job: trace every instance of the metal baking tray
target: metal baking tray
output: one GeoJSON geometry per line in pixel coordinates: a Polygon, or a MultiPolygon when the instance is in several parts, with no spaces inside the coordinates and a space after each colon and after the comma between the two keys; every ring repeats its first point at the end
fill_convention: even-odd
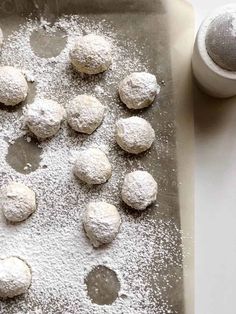
{"type": "MultiPolygon", "coordinates": [[[[140,114],[150,121],[155,129],[158,143],[155,144],[148,154],[142,155],[139,159],[143,167],[149,170],[158,182],[158,208],[154,206],[142,215],[142,219],[152,218],[155,222],[155,231],[160,227],[160,221],[167,224],[171,221],[176,229],[171,230],[175,239],[175,252],[171,253],[167,242],[156,234],[153,259],[148,268],[146,277],[147,285],[151,286],[152,300],[155,300],[155,309],[150,309],[145,303],[142,310],[136,311],[131,307],[121,313],[140,313],[144,314],[163,313],[193,314],[193,270],[192,263],[193,253],[192,248],[193,238],[192,165],[192,129],[190,108],[191,100],[190,93],[191,87],[189,69],[189,63],[192,45],[193,27],[192,10],[184,1],[138,0],[48,0],[44,1],[34,0],[5,0],[0,2],[0,26],[3,30],[4,36],[11,34],[29,16],[38,18],[42,17],[53,23],[58,17],[63,15],[78,14],[98,22],[103,19],[111,21],[118,34],[128,41],[133,37],[141,47],[145,41],[142,58],[150,60],[149,65],[150,71],[157,76],[158,80],[162,85],[161,92],[153,106],[149,109],[144,111],[140,114]],[[169,254],[166,258],[166,264],[157,272],[159,265],[160,246],[169,254]],[[165,311],[163,303],[168,304],[165,311]]],[[[82,308],[67,312],[66,302],[58,307],[57,300],[52,298],[48,304],[40,305],[28,296],[24,296],[10,301],[0,301],[0,314],[29,313],[71,313],[89,313],[82,308]]],[[[27,176],[28,169],[27,164],[29,156],[38,154],[37,145],[34,141],[27,144],[20,139],[8,155],[8,163],[12,165],[15,170],[27,176]],[[19,150],[25,154],[18,154],[19,150]]],[[[109,313],[109,307],[103,308],[101,304],[98,313],[109,313]]],[[[126,215],[133,215],[122,203],[121,207],[126,215]]],[[[27,101],[33,98],[35,91],[32,83],[31,92],[27,101]]],[[[0,244],[6,252],[7,244],[0,240],[0,244]]],[[[112,314],[115,310],[116,302],[110,305],[112,314]]],[[[39,38],[35,45],[43,45],[39,38]]],[[[91,313],[97,312],[91,307],[91,313]]],[[[94,280],[87,284],[94,285],[94,280]]],[[[99,286],[99,278],[97,284],[99,286]]]]}

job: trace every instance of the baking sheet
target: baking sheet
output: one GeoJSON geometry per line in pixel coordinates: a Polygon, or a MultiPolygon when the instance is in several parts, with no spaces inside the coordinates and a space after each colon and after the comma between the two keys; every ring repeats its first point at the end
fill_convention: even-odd
{"type": "MultiPolygon", "coordinates": [[[[178,260],[171,263],[168,259],[160,274],[155,271],[158,266],[158,254],[154,255],[153,261],[149,268],[149,274],[146,279],[153,287],[152,293],[158,308],[163,306],[157,303],[165,301],[169,304],[170,313],[193,313],[192,240],[192,211],[192,186],[191,173],[192,135],[191,114],[186,112],[186,105],[191,96],[186,92],[186,85],[189,89],[189,64],[193,34],[192,15],[191,8],[181,1],[115,1],[85,1],[35,1],[17,1],[10,4],[6,1],[1,4],[0,14],[1,18],[0,23],[5,36],[16,30],[19,24],[23,22],[26,16],[31,13],[36,16],[41,15],[53,23],[57,16],[64,14],[81,14],[97,21],[104,19],[111,21],[120,37],[125,39],[135,38],[140,45],[146,44],[142,58],[149,60],[149,66],[158,77],[158,81],[163,83],[161,93],[157,100],[158,104],[142,112],[142,116],[148,119],[155,128],[158,145],[154,145],[149,154],[144,154],[141,158],[142,163],[154,176],[158,183],[159,190],[158,201],[159,206],[157,211],[155,206],[143,215],[143,219],[151,217],[156,221],[156,228],[158,229],[160,220],[167,222],[171,219],[178,228],[175,235],[178,239],[177,249],[180,254],[173,254],[174,259],[178,256],[178,260]],[[187,131],[187,140],[186,132],[180,131],[176,134],[176,128],[187,131]],[[167,277],[170,282],[167,288],[165,281],[167,277]],[[178,230],[184,230],[184,238],[178,230]],[[184,45],[181,47],[176,44],[180,41],[184,45]],[[160,289],[162,293],[162,301],[159,296],[160,289]],[[177,152],[176,139],[179,144],[177,152]],[[181,16],[177,23],[177,16],[181,16]],[[178,73],[180,63],[182,67],[178,73]],[[184,243],[184,251],[181,250],[184,243]],[[188,183],[184,182],[188,178],[188,183]]],[[[22,144],[20,141],[18,146],[8,157],[12,159],[12,165],[26,174],[28,169],[24,169],[28,159],[28,155],[19,162],[19,158],[15,158],[22,144]]],[[[18,313],[18,303],[17,299],[13,301],[0,303],[3,313],[18,313]]],[[[44,308],[43,313],[59,313],[58,309],[53,310],[49,305],[44,308]]],[[[29,145],[29,155],[32,155],[32,149],[36,149],[33,141],[29,145]]],[[[160,246],[160,239],[156,238],[156,247],[160,246]]],[[[150,313],[144,308],[142,313],[150,313]]],[[[127,309],[127,313],[132,313],[132,309],[127,309]]],[[[30,303],[31,301],[26,298],[26,302],[30,303]]],[[[2,243],[4,247],[8,243],[2,243]]],[[[65,313],[62,307],[61,313],[65,313]]],[[[123,210],[127,209],[122,205],[123,210]]],[[[128,114],[125,110],[123,114],[128,114]]]]}

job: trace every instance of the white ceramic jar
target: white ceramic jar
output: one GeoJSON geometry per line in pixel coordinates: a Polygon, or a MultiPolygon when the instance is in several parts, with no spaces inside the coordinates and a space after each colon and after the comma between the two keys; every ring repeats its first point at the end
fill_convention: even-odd
{"type": "Polygon", "coordinates": [[[198,32],[195,43],[192,61],[193,73],[202,88],[209,94],[215,97],[224,98],[231,97],[236,95],[236,4],[231,4],[221,7],[216,10],[208,17],[204,20],[198,32]]]}

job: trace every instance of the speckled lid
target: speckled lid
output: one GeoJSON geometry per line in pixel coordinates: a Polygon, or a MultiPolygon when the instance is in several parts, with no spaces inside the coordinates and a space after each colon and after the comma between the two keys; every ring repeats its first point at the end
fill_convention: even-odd
{"type": "Polygon", "coordinates": [[[225,70],[232,71],[236,71],[236,8],[235,11],[229,12],[223,12],[214,19],[211,23],[207,31],[206,38],[206,48],[209,55],[215,63],[225,70]]]}

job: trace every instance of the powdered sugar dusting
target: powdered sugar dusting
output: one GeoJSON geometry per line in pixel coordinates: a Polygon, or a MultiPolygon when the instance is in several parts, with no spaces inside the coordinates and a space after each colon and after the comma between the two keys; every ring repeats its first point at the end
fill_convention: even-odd
{"type": "Polygon", "coordinates": [[[69,100],[82,93],[92,94],[108,107],[107,113],[101,126],[91,136],[75,133],[64,123],[56,136],[50,140],[40,143],[43,152],[40,168],[27,175],[20,174],[10,167],[5,160],[8,148],[7,138],[11,141],[26,134],[26,130],[22,129],[21,110],[10,112],[1,109],[1,120],[2,130],[0,136],[0,168],[3,185],[11,180],[23,182],[37,193],[37,211],[25,222],[15,225],[7,224],[2,217],[0,223],[1,257],[12,255],[25,259],[32,268],[32,284],[27,295],[12,301],[0,302],[1,314],[14,313],[52,313],[111,314],[115,313],[156,314],[176,313],[173,304],[169,303],[167,296],[170,289],[170,276],[174,277],[175,282],[181,282],[182,257],[181,253],[180,232],[172,219],[165,219],[155,211],[155,219],[148,211],[138,215],[130,213],[121,202],[120,194],[123,178],[128,170],[145,169],[141,157],[128,158],[124,152],[116,147],[114,135],[115,121],[119,118],[130,114],[118,100],[117,89],[119,81],[133,71],[151,71],[140,58],[143,49],[137,47],[135,42],[122,43],[112,25],[103,20],[97,23],[91,19],[78,16],[61,17],[51,28],[45,22],[47,32],[52,32],[59,27],[67,33],[67,45],[57,57],[46,59],[36,56],[30,47],[30,34],[41,26],[39,21],[29,20],[5,40],[0,62],[5,65],[14,65],[24,70],[35,81],[37,97],[52,99],[65,106],[69,100]],[[78,37],[91,32],[104,36],[111,43],[113,54],[113,64],[107,72],[92,77],[82,76],[74,71],[69,60],[69,51],[78,37]],[[82,225],[82,216],[89,201],[103,201],[111,203],[118,208],[122,221],[121,229],[117,237],[110,245],[95,250],[84,233],[82,225]],[[113,168],[112,178],[102,186],[89,187],[75,178],[72,172],[73,165],[79,148],[97,147],[108,155],[113,168]],[[100,306],[92,303],[87,295],[84,279],[89,271],[96,265],[105,265],[116,272],[121,284],[120,297],[111,305],[100,306]],[[157,281],[150,280],[151,272],[157,281]],[[174,269],[169,276],[169,267],[174,269]]]}

